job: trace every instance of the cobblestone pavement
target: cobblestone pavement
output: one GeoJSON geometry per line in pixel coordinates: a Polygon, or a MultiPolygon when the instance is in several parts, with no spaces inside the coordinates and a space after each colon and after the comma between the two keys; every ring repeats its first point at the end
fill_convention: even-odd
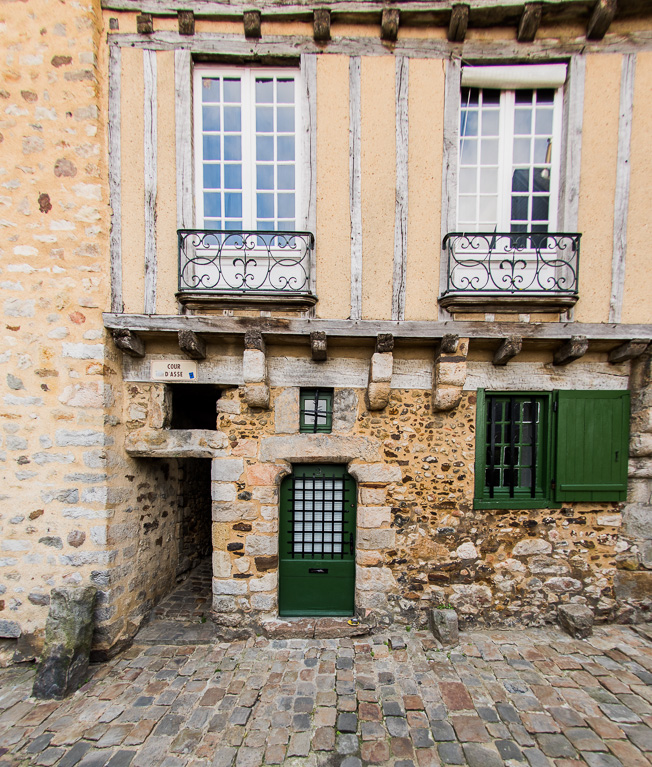
{"type": "Polygon", "coordinates": [[[279,764],[310,767],[355,767],[364,764],[426,767],[437,765],[536,767],[649,767],[652,756],[652,641],[624,625],[597,628],[591,640],[576,641],[556,630],[483,631],[463,634],[459,647],[447,653],[425,632],[405,631],[359,639],[254,639],[226,644],[211,639],[208,624],[183,624],[160,620],[150,623],[131,649],[110,662],[93,667],[92,677],[82,690],[64,702],[37,702],[29,697],[34,668],[17,665],[0,671],[0,766],[29,765],[68,767],[254,767],[279,764]]]}
{"type": "Polygon", "coordinates": [[[207,558],[194,568],[184,581],[157,605],[154,611],[154,616],[159,619],[186,621],[198,621],[209,616],[211,607],[212,591],[212,563],[211,558],[207,558]]]}

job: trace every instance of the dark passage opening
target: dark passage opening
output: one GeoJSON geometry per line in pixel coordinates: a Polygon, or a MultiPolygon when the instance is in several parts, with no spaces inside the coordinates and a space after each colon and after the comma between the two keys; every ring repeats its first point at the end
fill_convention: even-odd
{"type": "Polygon", "coordinates": [[[171,429],[198,429],[215,430],[217,418],[216,411],[216,404],[220,394],[220,389],[213,384],[184,384],[176,383],[170,385],[172,396],[172,410],[171,429]]]}

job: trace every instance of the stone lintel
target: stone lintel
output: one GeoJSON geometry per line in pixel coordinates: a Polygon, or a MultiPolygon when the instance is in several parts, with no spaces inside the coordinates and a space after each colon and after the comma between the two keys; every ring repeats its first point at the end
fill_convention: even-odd
{"type": "Polygon", "coordinates": [[[261,443],[260,458],[261,462],[273,462],[281,460],[290,461],[298,461],[308,463],[328,462],[339,463],[348,463],[357,459],[368,462],[378,461],[380,456],[380,441],[368,437],[328,434],[300,434],[287,436],[275,436],[263,439],[261,443]]]}
{"type": "Polygon", "coordinates": [[[184,430],[148,429],[144,428],[129,433],[125,438],[125,451],[130,455],[136,457],[187,457],[210,458],[224,456],[228,447],[228,438],[223,432],[208,430],[184,430]]]}

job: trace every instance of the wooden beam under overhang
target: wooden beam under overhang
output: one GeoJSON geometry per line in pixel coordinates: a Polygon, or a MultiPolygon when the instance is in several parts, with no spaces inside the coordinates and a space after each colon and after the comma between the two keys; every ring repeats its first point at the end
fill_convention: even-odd
{"type": "Polygon", "coordinates": [[[617,9],[617,0],[598,0],[593,10],[588,24],[586,36],[588,40],[602,40],[611,25],[617,9]]]}
{"type": "Polygon", "coordinates": [[[191,359],[206,359],[206,345],[203,339],[191,330],[184,329],[178,331],[178,341],[180,349],[191,359]]]}
{"type": "Polygon", "coordinates": [[[453,5],[449,22],[447,36],[448,41],[454,43],[459,43],[464,42],[468,26],[470,6],[467,4],[459,4],[453,5]]]}
{"type": "Polygon", "coordinates": [[[649,341],[641,340],[632,340],[621,345],[613,349],[609,354],[608,359],[610,363],[617,364],[636,358],[645,352],[649,345],[649,341]]]}
{"type": "Polygon", "coordinates": [[[135,333],[128,329],[112,329],[112,336],[116,347],[130,356],[140,358],[145,357],[145,345],[143,340],[135,333]]]}
{"type": "Polygon", "coordinates": [[[261,14],[259,10],[254,10],[250,11],[245,11],[243,15],[244,34],[247,39],[260,39],[262,35],[261,26],[261,14]]]}
{"type": "Polygon", "coordinates": [[[543,4],[541,2],[525,3],[519,23],[517,35],[517,40],[522,43],[527,42],[533,42],[541,22],[543,4]]]}
{"type": "Polygon", "coordinates": [[[493,364],[496,366],[504,366],[522,350],[522,338],[519,336],[508,336],[503,342],[496,351],[493,357],[493,364]]]}
{"type": "Polygon", "coordinates": [[[313,36],[315,41],[320,42],[328,42],[331,38],[331,11],[326,8],[319,8],[314,10],[313,15],[313,36]]]}
{"type": "Polygon", "coordinates": [[[312,331],[322,331],[331,337],[375,341],[380,332],[392,334],[395,339],[429,342],[439,342],[445,335],[455,335],[472,339],[502,341],[506,335],[520,336],[525,341],[565,341],[571,336],[584,336],[589,340],[615,343],[634,340],[652,341],[652,324],[542,322],[538,323],[469,321],[398,321],[306,319],[183,315],[144,315],[103,313],[104,325],[110,330],[128,330],[134,333],[164,336],[186,328],[206,338],[224,336],[243,336],[250,330],[259,332],[269,338],[308,337],[312,331]]]}
{"type": "Polygon", "coordinates": [[[321,331],[314,331],[310,333],[311,351],[311,356],[313,361],[325,361],[327,358],[327,336],[325,332],[321,331]]]}
{"type": "Polygon", "coordinates": [[[566,365],[583,356],[588,351],[589,342],[587,337],[577,335],[571,337],[554,352],[553,359],[553,365],[561,366],[566,365]]]}
{"type": "Polygon", "coordinates": [[[400,20],[400,11],[396,8],[384,8],[382,12],[381,23],[381,39],[390,42],[395,42],[397,39],[400,20]]]}

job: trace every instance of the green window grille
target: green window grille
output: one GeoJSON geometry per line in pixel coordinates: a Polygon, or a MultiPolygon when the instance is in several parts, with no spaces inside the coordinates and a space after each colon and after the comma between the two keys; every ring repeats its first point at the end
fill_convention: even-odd
{"type": "Polygon", "coordinates": [[[312,389],[300,389],[300,433],[330,433],[332,429],[333,403],[333,389],[326,389],[316,388],[312,389]]]}

